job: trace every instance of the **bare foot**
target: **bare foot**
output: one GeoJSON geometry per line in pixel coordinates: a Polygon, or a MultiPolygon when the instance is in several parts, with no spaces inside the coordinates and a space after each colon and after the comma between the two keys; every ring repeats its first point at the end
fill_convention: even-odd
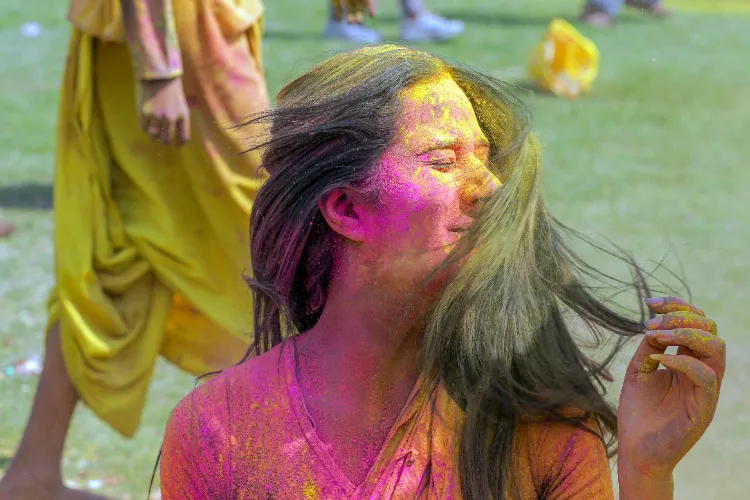
{"type": "Polygon", "coordinates": [[[4,238],[10,235],[14,230],[14,226],[13,224],[9,222],[4,220],[0,220],[0,238],[4,238]]]}

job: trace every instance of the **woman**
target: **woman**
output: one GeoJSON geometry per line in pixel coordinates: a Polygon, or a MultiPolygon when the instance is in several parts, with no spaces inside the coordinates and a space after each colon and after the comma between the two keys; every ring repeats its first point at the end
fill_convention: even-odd
{"type": "Polygon", "coordinates": [[[615,312],[583,278],[597,275],[562,244],[561,227],[546,213],[539,192],[540,151],[522,107],[503,82],[414,50],[382,45],[332,57],[286,86],[279,94],[263,164],[271,176],[258,193],[251,217],[251,247],[256,353],[263,354],[222,372],[181,401],[170,418],[162,450],[161,481],[163,498],[468,498],[612,498],[607,451],[614,453],[613,438],[619,436],[619,470],[622,498],[669,498],[674,467],[705,430],[715,411],[724,364],[724,346],[713,323],[699,310],[675,298],[648,299],[650,310],[663,316],[647,323],[649,331],[629,366],[618,415],[602,397],[606,363],[593,362],[575,345],[570,320],[628,338],[647,327],[615,312]],[[662,355],[668,345],[681,345],[678,355],[662,355]]]}
{"type": "Polygon", "coordinates": [[[259,174],[260,154],[242,155],[244,138],[226,127],[268,107],[268,96],[261,66],[262,6],[260,0],[72,0],[69,12],[72,30],[60,102],[55,179],[55,284],[50,298],[45,361],[31,416],[18,451],[0,484],[0,499],[81,498],[82,494],[63,487],[60,466],[66,433],[79,399],[120,435],[131,438],[136,432],[157,358],[161,355],[185,371],[197,374],[234,364],[249,345],[243,330],[250,303],[242,277],[248,241],[246,226],[254,195],[265,177],[259,174]]]}

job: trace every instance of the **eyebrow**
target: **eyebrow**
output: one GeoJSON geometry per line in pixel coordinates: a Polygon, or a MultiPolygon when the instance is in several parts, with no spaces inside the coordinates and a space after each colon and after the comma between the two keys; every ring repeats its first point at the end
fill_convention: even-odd
{"type": "Polygon", "coordinates": [[[437,150],[446,149],[450,149],[454,147],[458,142],[454,139],[448,139],[446,140],[442,140],[437,143],[431,145],[419,153],[422,154],[437,150]]]}
{"type": "MultiPolygon", "coordinates": [[[[428,147],[420,152],[419,154],[424,154],[432,151],[444,149],[451,149],[455,147],[458,141],[454,139],[445,139],[447,140],[442,140],[435,144],[433,144],[428,147]]],[[[475,142],[475,146],[482,147],[490,147],[491,145],[489,141],[484,138],[478,138],[475,142]]]]}

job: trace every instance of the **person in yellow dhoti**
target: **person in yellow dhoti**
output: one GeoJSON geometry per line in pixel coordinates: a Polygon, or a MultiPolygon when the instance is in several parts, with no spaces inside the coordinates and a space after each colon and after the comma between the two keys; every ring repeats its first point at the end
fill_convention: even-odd
{"type": "Polygon", "coordinates": [[[241,273],[248,264],[248,220],[253,198],[263,179],[258,152],[244,154],[248,139],[261,132],[251,128],[230,128],[268,107],[268,95],[261,65],[262,3],[256,0],[73,0],[68,15],[73,27],[61,92],[56,159],[54,219],[55,283],[48,305],[49,317],[44,365],[30,420],[17,453],[0,485],[0,498],[81,498],[81,494],[62,487],[60,464],[65,437],[75,405],[81,400],[117,432],[129,438],[136,432],[156,359],[160,354],[190,374],[200,374],[235,364],[250,344],[251,302],[241,273]]]}

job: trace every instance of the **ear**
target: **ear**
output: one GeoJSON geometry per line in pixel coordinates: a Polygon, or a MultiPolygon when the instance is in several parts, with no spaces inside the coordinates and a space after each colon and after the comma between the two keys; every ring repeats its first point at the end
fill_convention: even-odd
{"type": "Polygon", "coordinates": [[[320,211],[331,229],[351,241],[360,242],[365,239],[365,227],[364,220],[365,210],[364,201],[361,194],[355,191],[344,188],[336,188],[323,197],[318,203],[320,211]]]}

